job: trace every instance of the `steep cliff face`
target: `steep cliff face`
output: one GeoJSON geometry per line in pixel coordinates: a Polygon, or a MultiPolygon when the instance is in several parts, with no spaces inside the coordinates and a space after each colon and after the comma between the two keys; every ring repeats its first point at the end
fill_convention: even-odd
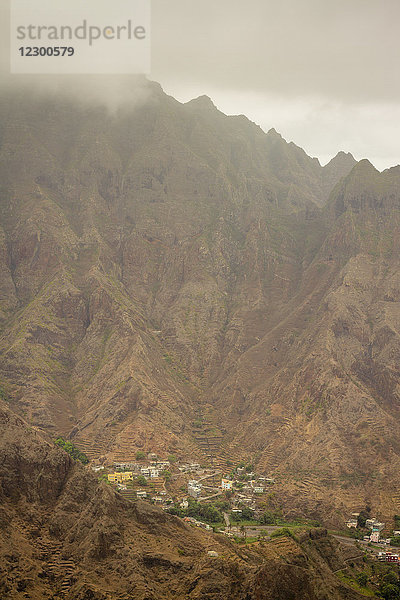
{"type": "Polygon", "coordinates": [[[221,600],[228,597],[237,600],[266,600],[270,598],[345,599],[357,600],[360,596],[341,584],[332,572],[345,566],[344,557],[338,545],[328,538],[324,530],[316,530],[298,542],[286,538],[246,548],[232,544],[219,535],[207,534],[145,503],[133,503],[123,499],[104,483],[99,485],[89,469],[75,463],[61,450],[45,442],[38,433],[4,407],[0,407],[0,595],[5,600],[15,600],[23,597],[35,599],[60,597],[77,600],[143,600],[184,598],[221,600]],[[217,559],[207,556],[210,549],[218,553],[217,559]]]}
{"type": "Polygon", "coordinates": [[[67,434],[92,455],[132,456],[137,448],[213,457],[217,460],[249,458],[260,468],[281,478],[282,499],[291,510],[296,504],[316,514],[330,514],[369,502],[382,506],[389,516],[399,509],[393,489],[398,470],[398,309],[399,303],[398,238],[399,176],[397,167],[380,174],[365,160],[354,167],[354,157],[341,153],[323,168],[294,144],[287,144],[274,129],[266,134],[243,116],[225,117],[205,96],[184,105],[165,95],[156,84],[148,84],[142,101],[112,112],[101,106],[89,108],[70,100],[10,97],[1,99],[1,221],[0,250],[1,386],[14,409],[49,435],[67,434]],[[201,436],[191,427],[194,419],[205,424],[201,436]]]}

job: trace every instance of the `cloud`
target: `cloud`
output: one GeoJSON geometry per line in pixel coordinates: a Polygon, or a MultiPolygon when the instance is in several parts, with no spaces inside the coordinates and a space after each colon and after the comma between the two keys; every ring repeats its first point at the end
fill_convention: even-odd
{"type": "MultiPolygon", "coordinates": [[[[400,136],[400,79],[398,67],[400,56],[400,38],[397,31],[400,20],[400,2],[396,0],[279,0],[217,0],[152,0],[152,79],[159,81],[167,92],[183,101],[204,94],[210,95],[221,110],[230,114],[243,113],[266,129],[274,126],[286,138],[303,147],[308,153],[326,161],[340,150],[351,151],[358,158],[368,157],[380,169],[400,162],[400,153],[397,142],[400,136]]],[[[0,14],[3,24],[0,40],[4,84],[23,84],[31,90],[54,93],[57,89],[92,103],[106,102],[112,109],[124,102],[144,101],[146,97],[142,84],[132,85],[131,77],[39,77],[30,78],[5,76],[8,66],[8,35],[4,10],[9,0],[3,0],[0,14]]]]}
{"type": "Polygon", "coordinates": [[[380,170],[400,161],[400,152],[397,147],[400,131],[400,80],[398,68],[400,56],[400,38],[398,34],[400,7],[398,0],[336,0],[282,0],[278,3],[264,0],[201,2],[190,0],[153,0],[153,77],[162,83],[168,92],[183,101],[205,93],[212,97],[221,110],[230,114],[243,113],[266,129],[274,126],[288,139],[303,147],[308,153],[326,161],[340,150],[352,151],[359,158],[368,156],[380,170]]]}

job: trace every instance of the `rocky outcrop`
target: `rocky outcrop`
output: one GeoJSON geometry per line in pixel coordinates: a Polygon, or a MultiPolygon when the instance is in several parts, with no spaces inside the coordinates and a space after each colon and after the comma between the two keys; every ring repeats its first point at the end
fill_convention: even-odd
{"type": "Polygon", "coordinates": [[[272,598],[356,599],[362,596],[339,584],[328,561],[334,562],[337,569],[346,566],[340,548],[322,531],[298,543],[288,538],[247,548],[233,544],[219,535],[210,534],[189,526],[149,504],[125,500],[104,483],[99,484],[89,468],[73,462],[64,451],[47,443],[21,419],[0,405],[0,595],[5,600],[16,600],[22,597],[40,598],[57,597],[85,600],[156,599],[204,599],[265,600],[272,598]],[[210,548],[217,552],[217,557],[207,556],[210,548]],[[11,475],[14,480],[14,490],[10,485],[11,475]]]}

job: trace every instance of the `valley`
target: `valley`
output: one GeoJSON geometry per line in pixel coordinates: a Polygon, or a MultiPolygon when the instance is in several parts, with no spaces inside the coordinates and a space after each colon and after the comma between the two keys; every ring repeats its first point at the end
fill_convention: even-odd
{"type": "Polygon", "coordinates": [[[351,513],[368,505],[386,522],[399,512],[399,333],[400,329],[399,218],[399,166],[379,173],[368,160],[357,161],[343,151],[324,167],[294,144],[287,142],[273,129],[266,133],[244,116],[227,117],[204,95],[183,105],[164,93],[158,83],[139,82],[141,102],[112,111],[101,104],[90,106],[68,98],[14,95],[5,91],[0,100],[0,226],[0,392],[7,405],[50,443],[62,435],[97,464],[132,461],[138,451],[200,463],[224,473],[242,463],[253,464],[258,475],[278,480],[277,501],[287,515],[317,520],[334,528],[351,513]]]}

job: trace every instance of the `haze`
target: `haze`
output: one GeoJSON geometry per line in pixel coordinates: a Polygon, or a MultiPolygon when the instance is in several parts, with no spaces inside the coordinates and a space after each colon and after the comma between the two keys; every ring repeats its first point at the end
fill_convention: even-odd
{"type": "MultiPolygon", "coordinates": [[[[246,2],[220,0],[216,3],[209,0],[152,0],[152,79],[160,82],[166,91],[182,102],[206,93],[222,111],[231,114],[245,114],[266,130],[275,127],[285,139],[293,141],[324,164],[340,150],[352,152],[357,159],[367,157],[381,170],[399,163],[400,112],[399,39],[400,5],[397,0],[340,0],[334,3],[323,0],[284,0],[280,2],[253,0],[246,2]]],[[[126,85],[111,78],[114,96],[123,98],[126,85]]],[[[3,64],[7,64],[7,36],[4,30],[2,46],[3,64]]],[[[106,80],[103,87],[106,96],[111,87],[106,80]]],[[[38,87],[47,85],[41,79],[38,87]]]]}

